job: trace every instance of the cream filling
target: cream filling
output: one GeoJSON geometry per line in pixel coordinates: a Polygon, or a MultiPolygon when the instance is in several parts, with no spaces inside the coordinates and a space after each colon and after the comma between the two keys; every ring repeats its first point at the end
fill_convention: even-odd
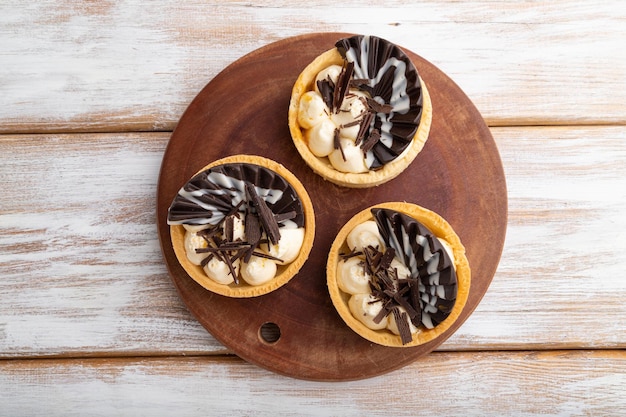
{"type": "Polygon", "coordinates": [[[358,257],[353,257],[339,263],[337,269],[337,280],[340,290],[346,293],[354,295],[359,294],[369,294],[369,285],[370,275],[365,270],[362,259],[358,257]]]}
{"type": "Polygon", "coordinates": [[[299,125],[305,129],[304,136],[307,140],[310,151],[317,157],[328,157],[333,168],[343,172],[360,173],[369,171],[368,164],[372,162],[363,152],[359,145],[354,145],[360,128],[359,124],[348,126],[361,118],[367,110],[363,100],[369,95],[356,89],[349,89],[337,113],[332,112],[325,103],[317,87],[317,80],[330,79],[335,84],[343,67],[336,65],[331,65],[318,73],[315,82],[315,89],[307,92],[301,96],[297,117],[299,125]],[[334,140],[336,130],[339,130],[340,145],[343,150],[335,149],[334,140]]]}
{"type": "Polygon", "coordinates": [[[241,277],[249,284],[255,286],[261,285],[267,283],[275,277],[277,270],[276,262],[266,258],[256,256],[252,256],[248,263],[243,263],[241,270],[241,277]]]}
{"type": "Polygon", "coordinates": [[[351,251],[358,252],[369,246],[376,248],[380,251],[385,247],[384,242],[379,232],[378,227],[375,221],[371,220],[359,224],[353,228],[346,238],[346,242],[351,251]]]}
{"type": "Polygon", "coordinates": [[[190,262],[195,265],[201,265],[202,260],[208,255],[205,253],[196,253],[196,249],[203,249],[209,246],[208,245],[207,241],[196,233],[202,229],[195,231],[186,231],[184,239],[184,244],[187,257],[190,262]]]}
{"type": "MultiPolygon", "coordinates": [[[[247,284],[255,286],[264,284],[276,276],[278,265],[283,265],[291,263],[297,258],[304,241],[305,229],[296,227],[283,227],[281,231],[281,236],[277,244],[270,244],[266,250],[258,246],[257,251],[266,253],[281,260],[267,259],[253,255],[248,263],[237,260],[232,263],[235,271],[247,284]]],[[[184,225],[186,230],[184,240],[185,252],[190,262],[199,266],[208,255],[207,253],[196,253],[196,249],[201,249],[209,247],[207,241],[196,233],[208,227],[206,226],[190,226],[184,225]]],[[[202,268],[206,275],[214,281],[220,284],[228,285],[234,282],[230,269],[226,263],[215,256],[202,268]]],[[[245,226],[243,220],[239,218],[234,218],[233,236],[234,240],[245,240],[245,226]]]]}
{"type": "Polygon", "coordinates": [[[335,169],[343,172],[356,173],[368,172],[368,168],[360,146],[355,144],[353,140],[345,138],[340,138],[340,149],[334,149],[328,157],[331,164],[335,169]]]}
{"type": "MultiPolygon", "coordinates": [[[[202,268],[207,276],[219,284],[228,285],[234,282],[234,278],[230,272],[228,265],[224,262],[216,257],[214,257],[202,268]]],[[[236,260],[233,264],[234,269],[238,272],[240,267],[240,260],[236,260]]]]}
{"type": "MultiPolygon", "coordinates": [[[[398,328],[397,323],[395,319],[395,315],[393,313],[386,316],[386,324],[387,322],[386,328],[393,333],[400,336],[400,332],[398,328]]],[[[419,330],[409,319],[408,323],[411,334],[415,334],[419,332],[419,330]]],[[[401,313],[406,313],[406,309],[402,307],[397,307],[401,313]]]]}
{"type": "Polygon", "coordinates": [[[378,323],[373,322],[375,317],[376,317],[383,307],[382,301],[376,299],[370,294],[355,294],[348,300],[348,306],[354,317],[356,318],[369,328],[375,330],[381,330],[386,328],[388,324],[387,320],[382,320],[378,323]]]}
{"type": "Polygon", "coordinates": [[[281,265],[288,264],[294,261],[297,257],[303,244],[304,238],[305,237],[304,228],[296,228],[290,229],[286,228],[282,228],[280,232],[281,236],[277,244],[271,244],[270,242],[268,253],[272,256],[281,259],[277,263],[281,265]]]}

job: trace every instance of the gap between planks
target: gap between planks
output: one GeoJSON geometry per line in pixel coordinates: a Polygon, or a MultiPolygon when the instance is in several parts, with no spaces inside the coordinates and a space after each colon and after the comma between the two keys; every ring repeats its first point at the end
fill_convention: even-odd
{"type": "MultiPolygon", "coordinates": [[[[4,363],[39,361],[41,363],[47,362],[98,361],[109,360],[113,361],[178,360],[197,360],[218,361],[234,359],[247,362],[225,347],[223,350],[199,352],[150,351],[134,352],[80,352],[17,356],[0,356],[0,369],[4,363]]],[[[452,356],[459,355],[463,356],[508,355],[516,356],[539,355],[575,355],[579,354],[598,355],[605,355],[619,357],[626,359],[626,349],[618,348],[586,348],[582,349],[570,348],[547,348],[543,349],[539,347],[532,349],[525,348],[513,349],[491,349],[487,348],[473,349],[435,350],[416,360],[422,360],[431,356],[452,356]]]]}
{"type": "MultiPolygon", "coordinates": [[[[135,134],[156,133],[169,134],[173,133],[177,123],[164,123],[161,128],[154,128],[154,123],[111,126],[106,125],[91,127],[81,125],[74,127],[68,127],[61,124],[47,123],[45,127],[35,127],[23,128],[18,125],[14,126],[10,124],[6,124],[0,128],[0,137],[5,136],[32,135],[51,135],[74,134],[135,134]]],[[[570,120],[491,120],[485,119],[485,122],[489,128],[526,128],[549,127],[580,128],[607,127],[622,127],[626,126],[626,119],[620,122],[596,120],[597,121],[582,120],[578,122],[570,120]]]]}

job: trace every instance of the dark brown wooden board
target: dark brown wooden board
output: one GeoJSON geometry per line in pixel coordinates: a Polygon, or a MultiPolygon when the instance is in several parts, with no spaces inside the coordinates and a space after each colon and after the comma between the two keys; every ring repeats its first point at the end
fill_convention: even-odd
{"type": "Polygon", "coordinates": [[[291,139],[287,122],[287,114],[292,86],[302,69],[320,53],[333,47],[336,40],[348,34],[321,33],[288,38],[258,49],[231,64],[205,86],[187,108],[171,137],[164,155],[157,189],[157,208],[158,228],[164,259],[177,290],[191,312],[214,337],[242,358],[277,373],[301,379],[339,381],[367,378],[397,369],[434,350],[463,323],[482,299],[495,273],[504,243],[507,220],[507,196],[505,178],[498,150],[487,126],[472,102],[450,78],[426,60],[405,48],[428,87],[433,105],[432,129],[425,147],[405,172],[390,182],[371,189],[348,189],[331,184],[312,172],[300,157],[291,139]],[[337,232],[352,215],[371,205],[387,201],[405,201],[419,204],[440,214],[451,224],[465,245],[472,273],[472,281],[469,299],[459,320],[446,332],[430,343],[412,348],[392,348],[375,345],[357,335],[345,325],[333,307],[326,286],[325,268],[328,251],[337,232]],[[213,160],[238,153],[262,155],[282,163],[300,179],[311,196],[315,212],[317,230],[310,257],[298,274],[286,285],[267,295],[245,299],[229,298],[211,293],[194,282],[177,262],[170,241],[169,228],[166,223],[167,210],[178,189],[197,171],[213,160]],[[260,327],[267,322],[276,324],[281,331],[278,341],[268,344],[260,335],[260,327]]]}

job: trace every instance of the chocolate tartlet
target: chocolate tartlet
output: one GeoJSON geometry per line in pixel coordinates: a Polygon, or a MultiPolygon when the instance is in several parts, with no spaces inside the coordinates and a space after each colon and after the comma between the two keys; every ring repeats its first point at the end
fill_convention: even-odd
{"type": "Polygon", "coordinates": [[[169,208],[167,221],[170,226],[171,238],[175,253],[181,265],[192,278],[206,289],[230,297],[250,297],[262,295],[274,290],[288,282],[300,269],[308,257],[313,244],[315,225],[312,203],[301,182],[281,164],[263,157],[247,155],[236,155],[218,160],[206,166],[192,177],[178,192],[169,208]]]}
{"type": "Polygon", "coordinates": [[[341,317],[350,328],[369,341],[385,346],[396,347],[417,346],[431,341],[449,329],[459,316],[468,299],[471,277],[471,272],[462,243],[450,225],[436,213],[414,204],[393,202],[377,205],[362,211],[349,220],[339,232],[330,250],[327,266],[327,283],[332,302],[341,317]]]}
{"type": "Polygon", "coordinates": [[[397,45],[377,37],[360,35],[338,40],[334,48],[322,53],[302,71],[295,83],[292,92],[288,118],[291,135],[296,148],[305,161],[317,174],[338,185],[357,188],[376,186],[395,178],[412,162],[423,147],[428,137],[432,116],[432,107],[427,88],[410,59],[397,45]]]}

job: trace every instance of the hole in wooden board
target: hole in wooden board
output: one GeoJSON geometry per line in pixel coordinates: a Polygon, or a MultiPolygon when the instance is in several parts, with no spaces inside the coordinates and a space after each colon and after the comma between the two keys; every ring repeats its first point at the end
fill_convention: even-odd
{"type": "Polygon", "coordinates": [[[276,324],[271,322],[267,322],[260,326],[259,333],[260,338],[263,342],[271,344],[276,343],[280,339],[281,335],[280,327],[276,324]]]}

